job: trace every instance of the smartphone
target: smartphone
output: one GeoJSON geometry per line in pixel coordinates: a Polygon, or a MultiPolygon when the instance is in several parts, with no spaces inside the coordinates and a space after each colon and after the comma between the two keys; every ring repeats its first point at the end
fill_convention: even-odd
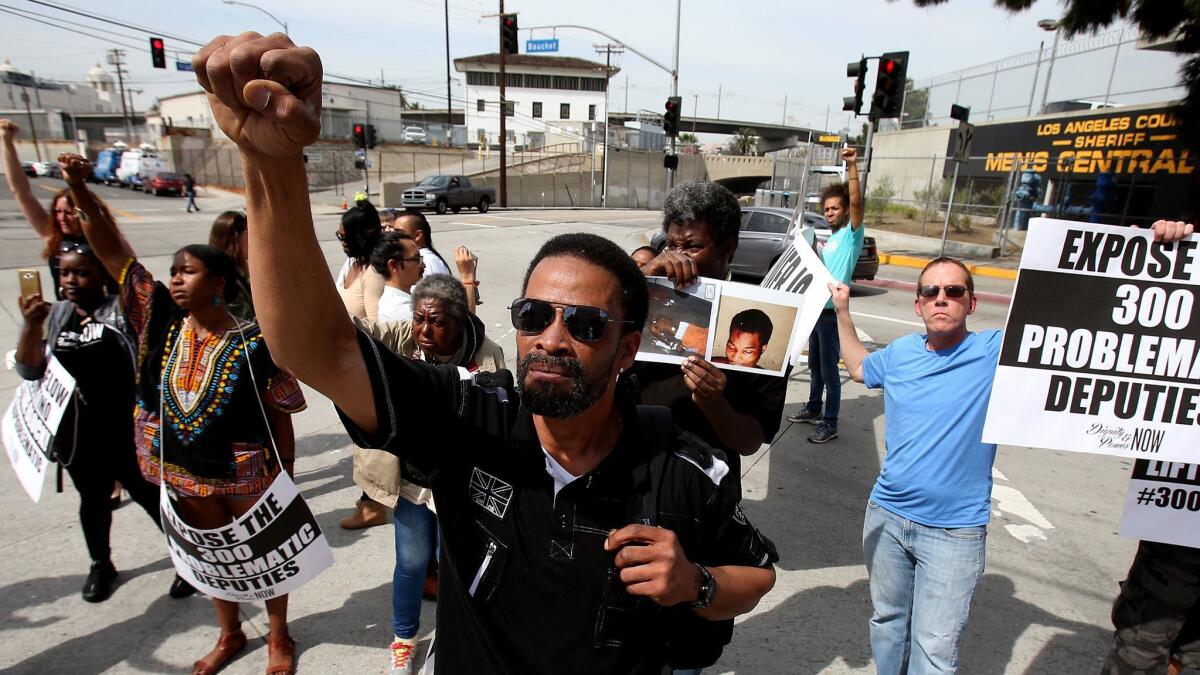
{"type": "Polygon", "coordinates": [[[17,271],[21,296],[24,300],[35,295],[42,296],[42,288],[40,278],[40,271],[36,269],[19,269],[17,271]]]}

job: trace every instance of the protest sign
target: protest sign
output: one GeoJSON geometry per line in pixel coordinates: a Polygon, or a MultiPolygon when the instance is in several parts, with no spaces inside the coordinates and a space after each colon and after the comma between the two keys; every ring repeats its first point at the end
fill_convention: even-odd
{"type": "Polygon", "coordinates": [[[1011,306],[983,433],[985,442],[1183,462],[1200,460],[1200,385],[1200,356],[1196,293],[1198,284],[1197,237],[1168,244],[1154,242],[1149,230],[1037,218],[1031,221],[1011,306]]]}
{"type": "Polygon", "coordinates": [[[720,368],[782,377],[786,371],[793,342],[797,334],[796,326],[803,297],[796,294],[762,288],[746,284],[701,277],[685,288],[676,289],[670,279],[649,277],[649,307],[641,345],[636,358],[642,361],[681,363],[691,356],[701,357],[720,368]]]}
{"type": "Polygon", "coordinates": [[[163,525],[172,561],[177,572],[200,591],[212,597],[233,602],[249,602],[273,598],[289,593],[317,576],[333,562],[331,549],[311,511],[286,473],[280,473],[271,486],[247,512],[228,526],[207,530],[191,527],[178,515],[165,487],[161,491],[160,504],[163,525]]]}
{"type": "Polygon", "coordinates": [[[818,257],[806,237],[794,230],[790,246],[786,249],[761,282],[760,287],[795,294],[801,297],[794,339],[791,343],[789,357],[791,362],[799,362],[808,342],[808,338],[830,297],[827,284],[835,281],[818,257]]]}
{"type": "Polygon", "coordinates": [[[1136,460],[1128,490],[1119,533],[1122,537],[1160,542],[1200,548],[1200,465],[1146,460],[1136,460]]]}
{"type": "Polygon", "coordinates": [[[0,424],[0,430],[10,461],[22,486],[34,502],[39,502],[48,468],[51,445],[75,388],[75,380],[54,358],[49,358],[44,375],[40,381],[22,381],[0,424]]]}

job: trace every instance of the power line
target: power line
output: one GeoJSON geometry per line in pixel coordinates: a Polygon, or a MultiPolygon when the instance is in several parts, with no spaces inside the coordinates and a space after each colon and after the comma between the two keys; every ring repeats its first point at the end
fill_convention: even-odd
{"type": "Polygon", "coordinates": [[[120,26],[153,35],[191,44],[197,47],[203,47],[205,43],[199,42],[161,31],[157,31],[144,27],[131,24],[95,14],[90,13],[64,5],[59,5],[41,0],[27,0],[30,2],[64,12],[73,14],[115,25],[120,26]]]}

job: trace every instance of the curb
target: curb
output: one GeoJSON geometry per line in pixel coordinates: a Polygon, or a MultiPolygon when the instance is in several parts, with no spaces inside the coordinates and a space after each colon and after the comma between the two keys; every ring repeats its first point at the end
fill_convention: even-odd
{"type": "MultiPolygon", "coordinates": [[[[898,254],[878,253],[880,265],[894,265],[922,269],[933,259],[898,254]]],[[[986,266],[969,263],[964,263],[968,269],[973,275],[1011,280],[1015,280],[1017,276],[1017,270],[990,266],[986,266]]]]}
{"type": "MultiPolygon", "coordinates": [[[[908,291],[915,293],[917,289],[917,283],[912,281],[906,281],[882,278],[875,278],[877,279],[862,281],[855,281],[854,284],[908,291]]],[[[984,292],[975,292],[974,294],[979,301],[986,302],[994,304],[1009,305],[1011,301],[1011,296],[998,293],[984,292]]]]}

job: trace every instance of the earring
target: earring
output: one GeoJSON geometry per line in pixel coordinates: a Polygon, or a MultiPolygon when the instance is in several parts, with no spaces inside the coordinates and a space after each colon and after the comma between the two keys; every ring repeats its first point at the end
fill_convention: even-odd
{"type": "Polygon", "coordinates": [[[222,303],[222,300],[220,296],[214,296],[212,303],[214,307],[221,307],[222,303]]]}
{"type": "Polygon", "coordinates": [[[61,296],[64,294],[64,288],[61,286],[59,286],[58,289],[58,295],[61,296]]]}

